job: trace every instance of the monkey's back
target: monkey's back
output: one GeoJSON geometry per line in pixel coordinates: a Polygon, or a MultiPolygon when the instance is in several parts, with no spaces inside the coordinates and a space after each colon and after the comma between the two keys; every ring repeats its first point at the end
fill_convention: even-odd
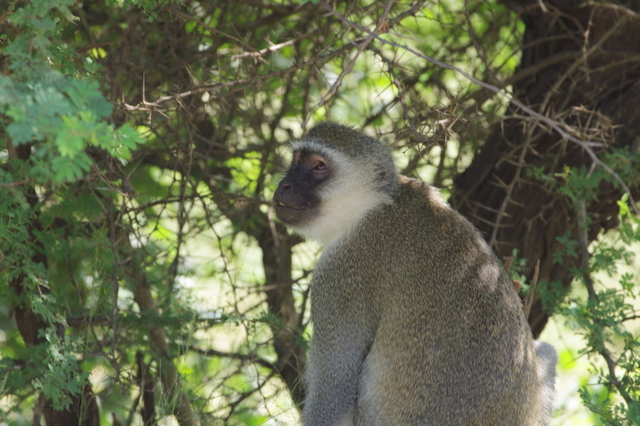
{"type": "Polygon", "coordinates": [[[473,226],[441,200],[436,190],[418,181],[399,176],[399,186],[394,203],[373,211],[350,233],[342,238],[353,239],[351,243],[327,247],[315,271],[312,289],[312,317],[320,321],[334,309],[349,309],[357,312],[363,323],[371,322],[376,328],[352,338],[370,340],[370,351],[366,354],[360,376],[355,421],[357,425],[513,425],[542,424],[543,420],[531,422],[542,409],[538,391],[537,360],[530,331],[519,299],[501,264],[473,226]],[[330,269],[344,279],[337,283],[326,280],[324,271],[330,269]],[[368,284],[349,288],[350,276],[361,276],[356,282],[368,284]],[[344,247],[363,247],[357,250],[348,250],[344,247]]]}

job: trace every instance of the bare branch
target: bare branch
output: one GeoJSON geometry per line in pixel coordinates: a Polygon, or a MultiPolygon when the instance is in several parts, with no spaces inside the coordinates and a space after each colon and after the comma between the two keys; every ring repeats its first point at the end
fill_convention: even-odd
{"type": "Polygon", "coordinates": [[[329,97],[334,93],[341,83],[343,78],[352,70],[357,60],[360,55],[376,36],[379,31],[388,31],[388,26],[387,17],[388,15],[394,0],[389,0],[386,5],[383,13],[374,31],[369,33],[369,35],[363,40],[359,42],[354,40],[353,43],[357,45],[357,50],[354,56],[348,64],[344,68],[331,86],[316,105],[312,109],[304,120],[302,127],[305,128],[308,121],[317,109],[322,106],[329,97]]]}
{"type": "Polygon", "coordinates": [[[384,39],[379,35],[351,21],[342,15],[330,5],[324,1],[322,3],[327,10],[352,27],[368,34],[382,43],[402,49],[439,67],[451,70],[461,75],[469,81],[490,91],[505,99],[511,104],[519,108],[532,117],[546,124],[558,133],[561,137],[578,145],[590,156],[593,162],[608,172],[628,195],[631,207],[637,215],[640,211],[637,206],[630,189],[620,176],[602,161],[593,151],[593,147],[601,147],[602,143],[596,143],[588,141],[584,141],[571,135],[556,122],[543,114],[539,113],[535,111],[518,100],[508,95],[500,88],[477,79],[459,68],[426,55],[406,45],[384,39]]]}

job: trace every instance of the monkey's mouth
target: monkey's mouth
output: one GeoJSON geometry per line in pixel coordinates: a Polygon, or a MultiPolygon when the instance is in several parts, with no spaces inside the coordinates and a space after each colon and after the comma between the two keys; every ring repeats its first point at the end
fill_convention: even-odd
{"type": "Polygon", "coordinates": [[[300,225],[307,222],[314,217],[314,210],[312,206],[297,203],[292,205],[284,203],[278,200],[275,204],[275,212],[280,221],[290,226],[300,225]]]}
{"type": "Polygon", "coordinates": [[[281,202],[277,202],[275,205],[276,208],[283,208],[298,211],[303,211],[306,209],[303,207],[295,207],[288,205],[285,204],[281,202]]]}

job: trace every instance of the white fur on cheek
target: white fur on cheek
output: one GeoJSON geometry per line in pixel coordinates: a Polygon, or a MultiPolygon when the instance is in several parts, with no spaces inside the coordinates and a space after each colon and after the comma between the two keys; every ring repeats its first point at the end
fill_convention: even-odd
{"type": "Polygon", "coordinates": [[[344,175],[339,178],[345,183],[327,189],[321,196],[321,205],[319,214],[310,224],[300,227],[295,227],[296,231],[308,239],[316,240],[326,246],[332,241],[352,229],[370,211],[384,204],[392,203],[390,196],[368,187],[353,188],[353,183],[359,180],[344,175]]]}
{"type": "Polygon", "coordinates": [[[311,224],[301,227],[294,228],[307,239],[312,239],[326,245],[339,236],[347,232],[354,226],[371,210],[381,205],[391,201],[389,196],[366,189],[361,192],[341,194],[324,201],[318,216],[311,224]]]}

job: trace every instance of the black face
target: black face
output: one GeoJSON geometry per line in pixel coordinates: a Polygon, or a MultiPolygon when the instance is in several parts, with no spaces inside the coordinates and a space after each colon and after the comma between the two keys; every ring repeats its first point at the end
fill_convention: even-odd
{"type": "Polygon", "coordinates": [[[288,225],[302,225],[312,220],[318,213],[320,200],[317,194],[319,187],[330,178],[331,172],[327,159],[322,155],[312,152],[296,151],[292,163],[285,177],[281,180],[274,196],[275,210],[278,217],[282,222],[288,225]]]}

